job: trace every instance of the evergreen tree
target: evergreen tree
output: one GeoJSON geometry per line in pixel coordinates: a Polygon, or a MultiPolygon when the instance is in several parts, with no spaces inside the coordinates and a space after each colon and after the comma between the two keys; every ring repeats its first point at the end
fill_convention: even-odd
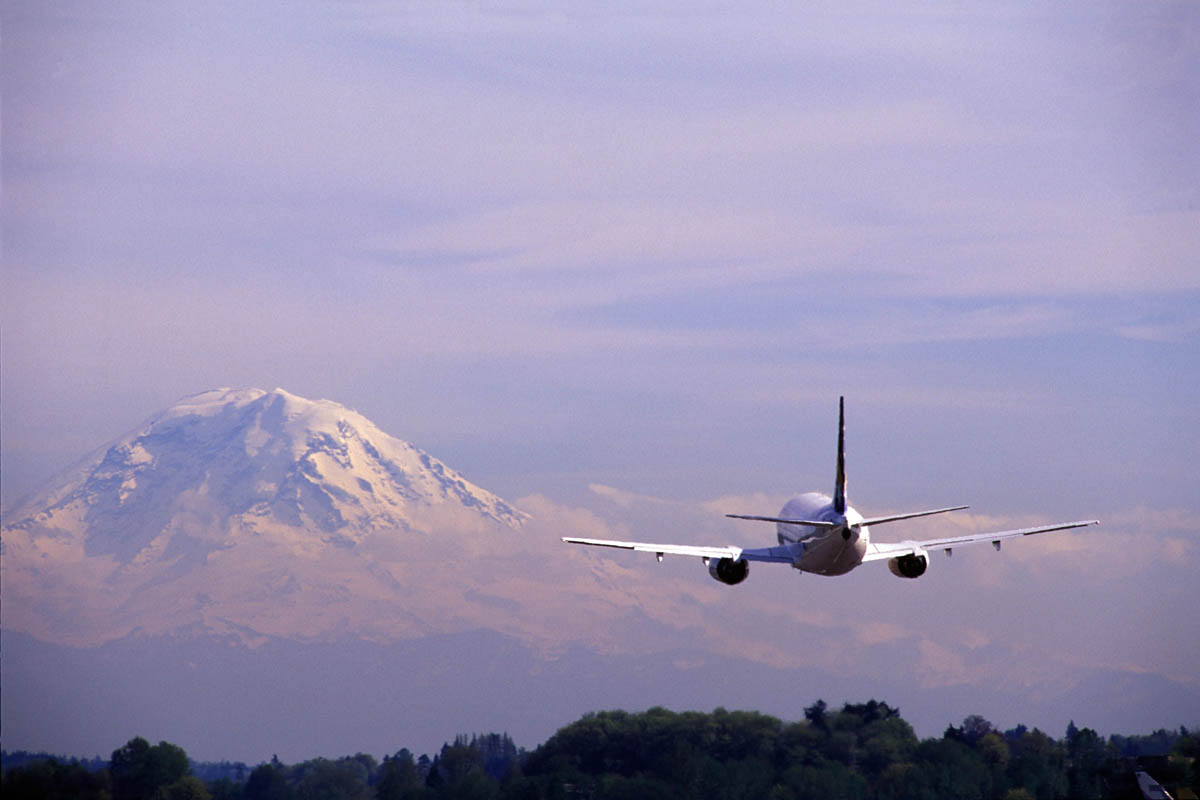
{"type": "Polygon", "coordinates": [[[170,786],[191,773],[186,753],[182,748],[164,741],[152,747],[143,737],[135,737],[122,747],[113,752],[110,764],[114,800],[151,800],[159,789],[170,786]]]}
{"type": "Polygon", "coordinates": [[[377,800],[413,800],[421,796],[424,790],[423,781],[411,753],[406,749],[402,749],[393,756],[385,758],[380,771],[380,778],[375,788],[377,800]]]}
{"type": "Polygon", "coordinates": [[[110,776],[107,769],[96,771],[88,770],[80,764],[63,764],[53,757],[5,769],[0,786],[5,800],[90,800],[109,800],[111,796],[110,776]]]}
{"type": "Polygon", "coordinates": [[[1107,795],[1105,776],[1103,770],[1109,755],[1108,747],[1095,731],[1089,728],[1078,729],[1072,721],[1068,728],[1066,741],[1067,757],[1067,774],[1069,789],[1069,797],[1073,800],[1099,800],[1107,795]]]}
{"type": "Polygon", "coordinates": [[[1018,739],[1010,744],[1010,758],[1007,772],[1009,785],[1014,788],[1021,788],[1039,800],[1052,800],[1066,796],[1068,789],[1065,761],[1065,749],[1037,728],[1022,734],[1018,739]]]}
{"type": "Polygon", "coordinates": [[[252,770],[245,786],[244,793],[245,800],[292,800],[294,795],[284,776],[283,771],[276,758],[270,763],[261,765],[252,770]]]}

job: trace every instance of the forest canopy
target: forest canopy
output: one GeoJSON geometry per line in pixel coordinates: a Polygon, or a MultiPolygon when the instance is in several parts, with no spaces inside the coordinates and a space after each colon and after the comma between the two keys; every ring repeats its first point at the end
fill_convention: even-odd
{"type": "Polygon", "coordinates": [[[182,748],[164,741],[154,746],[139,736],[114,751],[108,763],[71,761],[22,753],[4,754],[3,794],[6,799],[63,797],[123,800],[229,799],[234,800],[333,798],[395,800],[542,798],[767,798],[785,800],[808,798],[1008,800],[1141,797],[1133,773],[1146,769],[1178,799],[1195,795],[1200,737],[1185,728],[1142,736],[1100,736],[1093,730],[1069,725],[1062,739],[1020,726],[1002,732],[975,714],[935,738],[918,739],[897,708],[872,700],[833,710],[821,700],[805,710],[805,720],[792,723],[752,711],[674,712],[660,707],[641,712],[609,711],[590,713],[564,727],[531,752],[519,749],[507,734],[460,736],[431,757],[402,749],[380,761],[366,754],[285,764],[277,759],[252,767],[242,763],[192,763],[182,748]]]}

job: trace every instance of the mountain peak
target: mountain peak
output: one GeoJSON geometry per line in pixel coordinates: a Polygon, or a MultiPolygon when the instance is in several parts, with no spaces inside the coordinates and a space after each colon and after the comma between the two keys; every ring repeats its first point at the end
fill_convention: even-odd
{"type": "Polygon", "coordinates": [[[71,530],[84,537],[89,554],[110,553],[123,563],[131,560],[179,522],[180,506],[202,497],[212,525],[225,532],[285,526],[299,536],[312,535],[352,545],[367,531],[387,530],[429,532],[419,520],[420,511],[443,506],[468,509],[483,519],[517,528],[527,516],[411,444],[385,433],[361,414],[329,400],[310,400],[282,390],[217,388],[185,397],[134,431],[102,448],[40,495],[15,510],[9,528],[48,528],[71,530]]]}
{"type": "Polygon", "coordinates": [[[514,543],[500,541],[501,534],[521,528],[528,516],[413,445],[383,432],[365,416],[330,400],[310,400],[282,390],[218,388],[185,397],[60,475],[48,488],[4,516],[2,561],[6,627],[53,641],[91,645],[134,633],[205,631],[229,634],[253,643],[265,636],[327,636],[354,630],[363,635],[409,635],[452,625],[442,617],[439,585],[430,585],[429,570],[440,565],[458,575],[457,559],[465,552],[508,552],[514,543]]]}

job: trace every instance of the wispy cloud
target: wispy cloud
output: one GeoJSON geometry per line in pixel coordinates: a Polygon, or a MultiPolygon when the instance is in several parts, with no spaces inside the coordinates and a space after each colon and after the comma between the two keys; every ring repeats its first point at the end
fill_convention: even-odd
{"type": "Polygon", "coordinates": [[[1151,342],[1172,343],[1180,343],[1195,339],[1200,330],[1200,320],[1193,319],[1176,321],[1136,323],[1119,327],[1116,332],[1122,336],[1134,340],[1151,342]]]}

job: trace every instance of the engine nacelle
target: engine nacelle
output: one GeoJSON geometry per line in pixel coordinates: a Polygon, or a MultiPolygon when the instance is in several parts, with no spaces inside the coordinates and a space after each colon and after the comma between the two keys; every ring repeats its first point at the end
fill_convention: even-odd
{"type": "Polygon", "coordinates": [[[715,561],[710,561],[709,566],[710,575],[715,579],[727,585],[735,585],[745,580],[748,575],[749,567],[748,561],[742,560],[736,560],[726,557],[715,561]]]}
{"type": "Polygon", "coordinates": [[[928,563],[927,553],[921,549],[914,553],[895,558],[889,559],[888,566],[891,572],[898,577],[914,579],[921,576],[926,570],[928,563]]]}

